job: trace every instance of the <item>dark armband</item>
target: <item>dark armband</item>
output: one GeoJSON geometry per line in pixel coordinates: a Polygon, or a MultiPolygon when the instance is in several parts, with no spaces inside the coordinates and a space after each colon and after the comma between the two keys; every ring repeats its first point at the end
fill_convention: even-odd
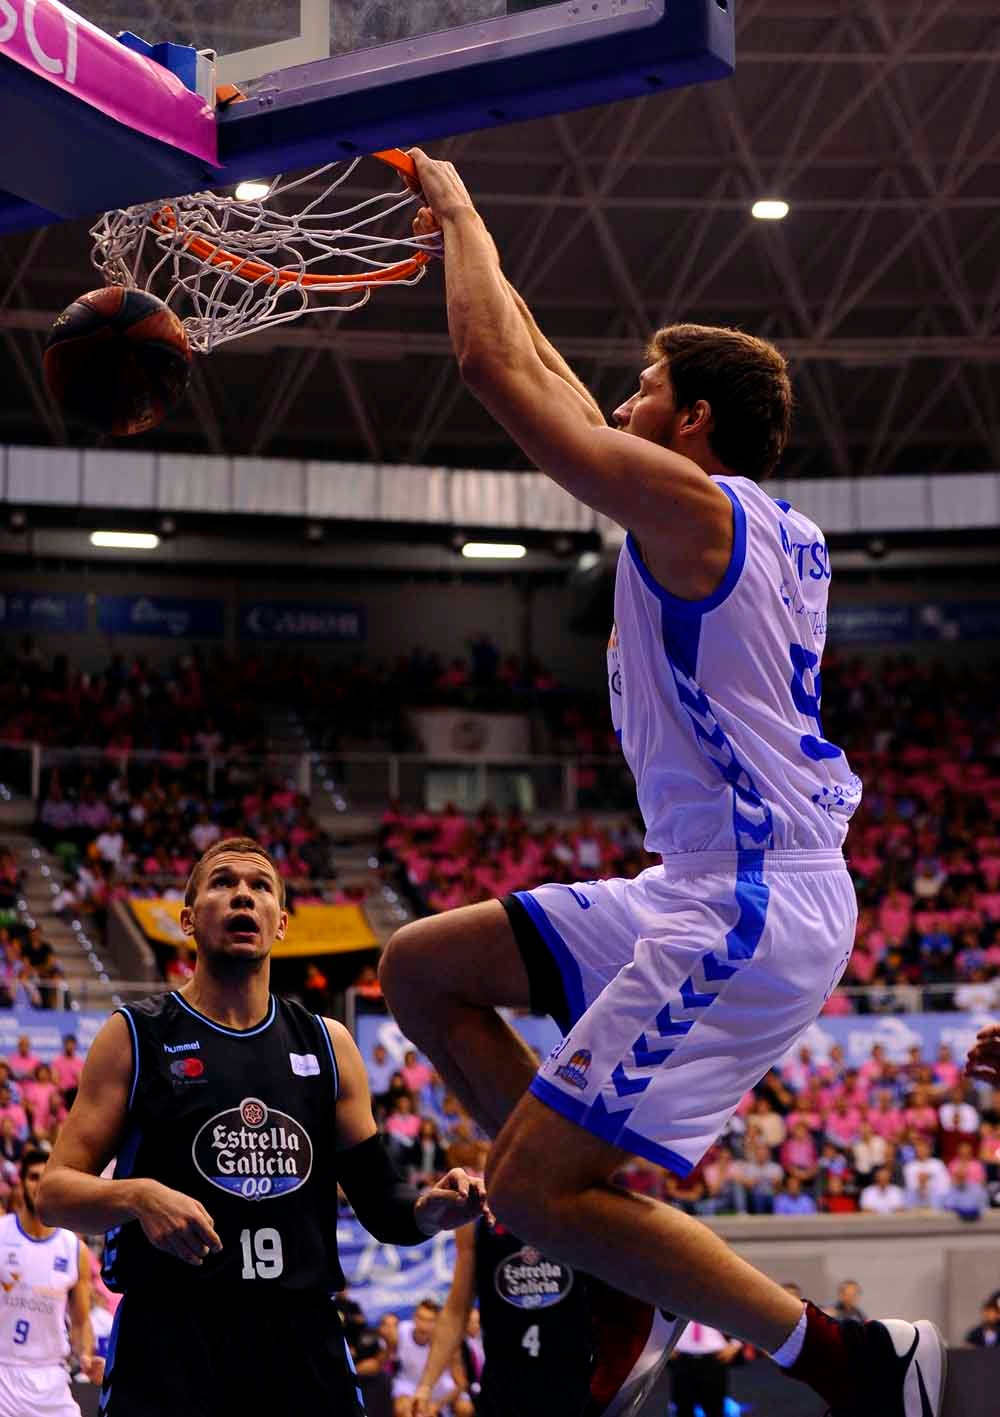
{"type": "Polygon", "coordinates": [[[417,1188],[405,1181],[388,1154],[379,1135],[375,1134],[364,1142],[337,1154],[338,1179],[357,1218],[368,1232],[380,1241],[403,1246],[418,1245],[429,1238],[416,1224],[414,1209],[419,1193],[417,1188]]]}

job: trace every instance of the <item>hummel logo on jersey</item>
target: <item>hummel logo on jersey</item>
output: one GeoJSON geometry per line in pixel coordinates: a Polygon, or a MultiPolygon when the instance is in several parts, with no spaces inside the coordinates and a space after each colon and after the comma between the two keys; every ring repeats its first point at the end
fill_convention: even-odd
{"type": "Polygon", "coordinates": [[[308,1076],[319,1075],[321,1070],[317,1055],[310,1053],[300,1055],[290,1051],[289,1055],[292,1071],[299,1076],[308,1076]]]}
{"type": "Polygon", "coordinates": [[[164,1051],[173,1054],[187,1051],[200,1050],[200,1041],[192,1041],[172,1045],[164,1043],[163,1045],[164,1051]]]}

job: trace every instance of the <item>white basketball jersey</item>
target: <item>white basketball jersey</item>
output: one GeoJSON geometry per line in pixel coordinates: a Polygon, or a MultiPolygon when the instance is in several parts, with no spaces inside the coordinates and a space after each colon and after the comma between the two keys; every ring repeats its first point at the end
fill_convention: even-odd
{"type": "Polygon", "coordinates": [[[863,788],[840,749],[824,737],[820,717],[820,663],[825,637],[830,565],[824,535],[810,520],[745,478],[715,477],[734,505],[734,541],[730,565],[720,587],[708,598],[695,602],[676,598],[656,583],[630,533],[621,549],[616,576],[615,621],[608,652],[612,718],[627,761],[635,778],[648,851],[663,854],[710,850],[740,851],[829,849],[841,846],[863,788]]]}
{"type": "Polygon", "coordinates": [[[0,1217],[0,1365],[41,1366],[63,1363],[70,1352],[66,1318],[68,1293],[77,1284],[79,1276],[79,1240],[73,1232],[59,1228],[45,1240],[36,1240],[25,1234],[14,1213],[0,1217]]]}

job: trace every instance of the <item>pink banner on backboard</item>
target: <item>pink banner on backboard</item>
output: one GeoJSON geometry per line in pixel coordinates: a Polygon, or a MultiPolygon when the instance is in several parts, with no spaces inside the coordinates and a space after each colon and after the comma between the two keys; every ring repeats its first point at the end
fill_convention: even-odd
{"type": "Polygon", "coordinates": [[[217,133],[214,109],[166,69],[119,44],[117,40],[55,0],[0,0],[0,53],[124,125],[217,167],[217,133]]]}

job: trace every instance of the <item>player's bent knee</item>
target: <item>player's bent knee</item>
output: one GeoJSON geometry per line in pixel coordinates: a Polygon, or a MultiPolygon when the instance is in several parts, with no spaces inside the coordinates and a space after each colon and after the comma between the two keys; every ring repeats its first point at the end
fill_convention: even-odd
{"type": "Polygon", "coordinates": [[[434,943],[427,930],[419,928],[422,922],[411,922],[395,931],[385,946],[379,962],[379,981],[387,1003],[397,1016],[418,999],[422,1000],[434,978],[434,971],[429,967],[435,951],[434,943]]]}
{"type": "Polygon", "coordinates": [[[531,1174],[518,1157],[516,1147],[501,1147],[496,1143],[490,1153],[485,1178],[490,1207],[499,1222],[512,1232],[542,1246],[548,1235],[554,1216],[553,1202],[555,1198],[546,1183],[544,1172],[531,1174]]]}

